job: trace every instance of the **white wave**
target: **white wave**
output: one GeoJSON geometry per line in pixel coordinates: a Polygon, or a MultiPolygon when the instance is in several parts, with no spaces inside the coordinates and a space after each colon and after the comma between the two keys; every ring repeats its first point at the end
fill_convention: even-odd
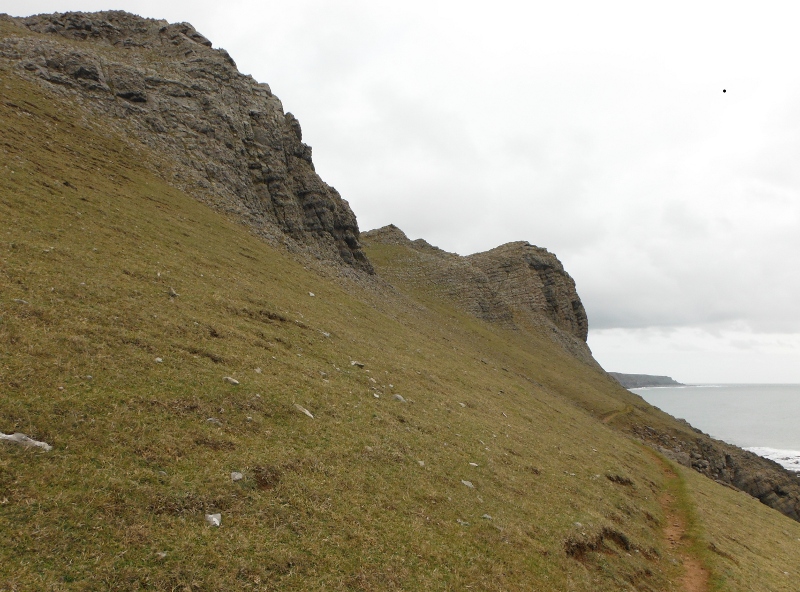
{"type": "Polygon", "coordinates": [[[745,449],[758,455],[776,462],[780,464],[785,468],[792,471],[800,472],[800,451],[794,450],[775,449],[766,447],[750,447],[745,449]]]}

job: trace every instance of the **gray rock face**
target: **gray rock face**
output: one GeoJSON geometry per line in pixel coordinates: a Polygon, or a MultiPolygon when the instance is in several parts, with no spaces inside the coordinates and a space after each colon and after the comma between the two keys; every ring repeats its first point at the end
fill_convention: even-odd
{"type": "Polygon", "coordinates": [[[3,17],[3,21],[14,23],[13,33],[0,40],[0,58],[22,76],[38,80],[61,98],[88,109],[95,116],[105,118],[117,131],[134,136],[161,155],[170,170],[159,171],[168,181],[218,209],[235,214],[271,242],[371,273],[372,267],[361,249],[357,221],[347,202],[315,173],[309,146],[303,143],[300,124],[272,93],[270,87],[240,73],[226,50],[212,48],[212,43],[187,23],[170,24],[117,11],[92,13],[66,13],[19,18],[3,17]]]}
{"type": "Polygon", "coordinates": [[[483,253],[473,254],[466,258],[485,274],[493,291],[515,315],[545,315],[558,327],[585,342],[588,335],[588,320],[585,310],[577,293],[574,281],[554,254],[526,242],[512,242],[483,253]]]}
{"type": "Polygon", "coordinates": [[[659,431],[649,426],[634,426],[631,430],[636,437],[656,448],[666,456],[717,481],[731,485],[755,497],[765,504],[800,522],[800,481],[797,475],[785,469],[777,463],[740,448],[712,438],[698,431],[692,438],[677,432],[672,434],[659,431]]]}
{"type": "Polygon", "coordinates": [[[588,319],[573,281],[556,256],[546,250],[524,242],[512,242],[483,253],[478,253],[465,257],[439,249],[420,239],[411,242],[397,226],[391,225],[363,233],[363,240],[408,247],[424,260],[424,265],[411,266],[409,281],[431,285],[442,291],[449,301],[469,313],[488,321],[510,327],[523,326],[549,326],[551,337],[563,347],[587,363],[596,364],[586,344],[588,332],[588,319]]]}

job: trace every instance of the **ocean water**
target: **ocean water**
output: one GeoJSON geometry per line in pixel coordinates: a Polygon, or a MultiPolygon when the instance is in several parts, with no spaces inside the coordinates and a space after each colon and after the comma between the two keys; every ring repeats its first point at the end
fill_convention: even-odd
{"type": "Polygon", "coordinates": [[[800,471],[800,385],[754,384],[710,384],[679,387],[664,387],[632,389],[649,403],[678,418],[682,418],[713,437],[747,449],[778,462],[790,470],[800,471]]]}

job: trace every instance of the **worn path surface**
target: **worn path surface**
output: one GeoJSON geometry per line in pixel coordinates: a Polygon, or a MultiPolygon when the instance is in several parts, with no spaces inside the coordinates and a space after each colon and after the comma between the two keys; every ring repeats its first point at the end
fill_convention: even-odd
{"type": "MultiPolygon", "coordinates": [[[[679,557],[684,569],[680,589],[686,592],[707,592],[709,588],[709,573],[700,559],[691,553],[689,548],[690,544],[687,531],[688,521],[687,517],[672,493],[665,491],[659,499],[665,518],[664,534],[670,551],[679,557]]],[[[653,457],[659,464],[663,472],[666,483],[673,483],[678,480],[678,476],[670,466],[653,452],[653,457]]]]}

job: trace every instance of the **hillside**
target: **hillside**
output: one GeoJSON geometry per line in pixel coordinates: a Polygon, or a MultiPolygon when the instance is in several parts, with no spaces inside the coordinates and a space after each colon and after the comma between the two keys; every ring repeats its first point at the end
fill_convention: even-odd
{"type": "MultiPolygon", "coordinates": [[[[271,218],[276,210],[254,208],[247,195],[249,163],[202,187],[189,162],[194,147],[177,157],[171,145],[184,123],[155,141],[139,116],[117,117],[137,95],[84,87],[85,75],[61,84],[28,67],[23,49],[101,55],[96,78],[111,64],[134,63],[187,42],[156,48],[88,33],[113,17],[146,35],[167,26],[113,12],[100,16],[51,17],[61,23],[95,22],[91,27],[48,31],[43,16],[29,22],[0,18],[0,121],[3,171],[0,181],[0,433],[22,433],[53,446],[51,451],[0,442],[0,590],[400,590],[754,590],[797,590],[800,523],[683,465],[690,465],[716,479],[761,488],[763,500],[789,514],[796,508],[790,475],[696,432],[648,405],[607,376],[588,353],[575,287],[555,257],[523,242],[468,259],[467,264],[434,248],[372,232],[361,236],[338,193],[281,193],[292,216],[271,218]],[[491,272],[510,268],[528,292],[518,293],[491,272]],[[477,279],[474,299],[454,300],[459,286],[477,279]],[[304,195],[332,215],[311,217],[304,195]],[[218,529],[204,518],[219,512],[218,529]]],[[[285,152],[287,187],[314,179],[309,160],[285,152]]],[[[274,130],[295,129],[282,109],[274,130]]],[[[212,51],[199,36],[198,52],[212,51]]]]}

